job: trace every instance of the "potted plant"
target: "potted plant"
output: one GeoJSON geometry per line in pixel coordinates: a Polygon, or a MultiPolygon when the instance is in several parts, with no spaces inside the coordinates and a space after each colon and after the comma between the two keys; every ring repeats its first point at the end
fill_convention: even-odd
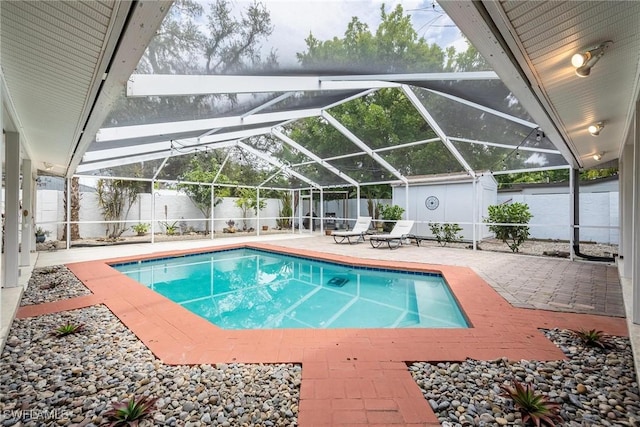
{"type": "Polygon", "coordinates": [[[50,232],[45,230],[41,227],[37,227],[35,231],[36,241],[36,243],[42,243],[46,240],[46,236],[48,236],[50,232]]]}
{"type": "Polygon", "coordinates": [[[383,220],[385,220],[383,227],[385,232],[389,232],[394,228],[395,222],[401,219],[405,209],[397,205],[382,205],[380,208],[380,213],[383,220]]]}
{"type": "Polygon", "coordinates": [[[143,223],[138,223],[140,224],[132,225],[131,229],[136,232],[138,236],[143,236],[148,232],[150,225],[151,224],[143,223]]]}

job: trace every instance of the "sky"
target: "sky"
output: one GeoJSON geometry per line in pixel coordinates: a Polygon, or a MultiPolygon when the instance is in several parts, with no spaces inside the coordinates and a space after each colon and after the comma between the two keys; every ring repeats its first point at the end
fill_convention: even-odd
{"type": "MultiPolygon", "coordinates": [[[[273,49],[277,52],[279,64],[285,67],[298,64],[295,54],[306,49],[304,40],[311,32],[318,40],[326,40],[335,37],[342,37],[353,16],[358,16],[359,20],[369,25],[370,31],[375,32],[380,22],[380,8],[384,4],[387,12],[393,11],[397,4],[402,4],[404,11],[412,16],[412,21],[417,33],[429,43],[435,43],[444,48],[453,45],[458,51],[465,50],[467,46],[460,31],[434,0],[388,0],[384,2],[379,0],[261,0],[270,13],[274,30],[269,40],[263,43],[262,49],[266,54],[273,49]]],[[[231,3],[236,11],[244,10],[249,3],[247,0],[232,0],[231,3]]],[[[207,10],[212,1],[200,0],[207,10]]]]}

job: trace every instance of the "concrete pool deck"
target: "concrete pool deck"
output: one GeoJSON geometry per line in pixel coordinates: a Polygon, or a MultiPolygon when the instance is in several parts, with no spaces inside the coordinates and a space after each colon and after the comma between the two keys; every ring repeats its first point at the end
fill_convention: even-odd
{"type": "MultiPolygon", "coordinates": [[[[442,272],[473,326],[468,329],[362,329],[239,331],[222,330],[110,268],[101,258],[112,257],[114,248],[86,248],[40,254],[37,267],[64,263],[92,290],[93,295],[52,303],[20,308],[17,316],[26,317],[104,303],[164,362],[170,364],[232,362],[302,362],[302,377],[299,422],[300,426],[352,424],[419,425],[440,425],[407,369],[406,361],[458,361],[466,358],[493,359],[500,357],[546,360],[563,358],[562,353],[539,332],[536,328],[596,328],[615,335],[627,335],[626,319],[622,318],[525,308],[545,303],[555,310],[577,309],[590,312],[611,311],[615,314],[623,300],[611,276],[617,281],[616,267],[510,254],[466,251],[460,249],[404,247],[397,250],[373,249],[367,243],[358,245],[336,245],[330,237],[288,236],[268,240],[255,239],[251,246],[322,257],[326,259],[357,264],[442,272]],[[579,296],[586,292],[584,282],[593,282],[596,288],[602,288],[607,302],[600,308],[579,296]],[[523,292],[539,285],[539,277],[550,277],[550,281],[562,284],[557,292],[523,292]]],[[[181,252],[188,249],[244,243],[240,240],[219,239],[214,241],[149,245],[128,245],[117,248],[121,260],[181,252]]]]}

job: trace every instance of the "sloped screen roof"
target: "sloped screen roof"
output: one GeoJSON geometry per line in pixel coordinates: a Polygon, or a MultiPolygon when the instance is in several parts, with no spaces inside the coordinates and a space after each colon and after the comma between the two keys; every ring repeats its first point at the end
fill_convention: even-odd
{"type": "Polygon", "coordinates": [[[194,161],[216,171],[217,182],[276,188],[336,187],[410,180],[412,176],[456,172],[523,170],[565,165],[563,158],[473,47],[469,46],[449,19],[435,3],[424,8],[405,1],[391,8],[372,2],[276,2],[257,3],[216,1],[211,2],[176,2],[127,85],[79,166],[78,173],[105,176],[136,176],[148,179],[193,179],[194,161]]]}

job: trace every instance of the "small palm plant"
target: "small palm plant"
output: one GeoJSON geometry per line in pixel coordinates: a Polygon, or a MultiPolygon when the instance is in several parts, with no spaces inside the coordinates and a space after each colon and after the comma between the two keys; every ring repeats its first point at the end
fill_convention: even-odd
{"type": "Polygon", "coordinates": [[[563,420],[559,415],[560,405],[549,400],[546,396],[536,393],[532,385],[528,384],[524,385],[517,380],[513,380],[513,386],[500,386],[505,393],[502,394],[503,397],[509,397],[514,401],[516,409],[522,414],[522,420],[525,425],[529,421],[538,427],[542,425],[555,426],[555,422],[559,422],[563,420]]]}
{"type": "Polygon", "coordinates": [[[136,396],[134,395],[127,400],[113,404],[111,409],[105,412],[104,416],[107,418],[109,426],[117,427],[122,426],[129,426],[136,427],[141,420],[150,416],[153,408],[156,404],[157,398],[153,398],[149,396],[136,396]]]}
{"type": "Polygon", "coordinates": [[[76,324],[68,322],[58,327],[53,332],[52,330],[52,335],[59,337],[61,337],[77,333],[84,329],[84,324],[76,324]]]}
{"type": "Polygon", "coordinates": [[[608,336],[607,336],[601,331],[594,329],[588,330],[582,329],[577,330],[571,330],[586,346],[599,347],[605,349],[612,348],[613,344],[609,340],[608,336]]]}

